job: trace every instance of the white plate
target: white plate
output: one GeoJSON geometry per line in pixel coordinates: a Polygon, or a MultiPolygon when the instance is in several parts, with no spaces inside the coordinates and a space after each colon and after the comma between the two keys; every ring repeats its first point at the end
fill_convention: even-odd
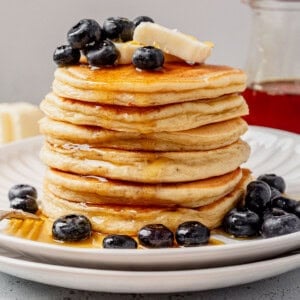
{"type": "Polygon", "coordinates": [[[168,271],[158,271],[154,272],[138,271],[119,271],[68,267],[39,263],[16,258],[12,258],[10,253],[0,250],[0,270],[8,274],[30,280],[46,284],[54,285],[68,288],[102,292],[127,293],[162,293],[187,292],[221,288],[248,283],[274,276],[287,272],[300,267],[300,254],[292,254],[288,256],[264,261],[235,266],[224,267],[196,270],[168,271]]]}
{"type": "MultiPolygon", "coordinates": [[[[300,232],[270,239],[240,240],[234,240],[218,236],[217,238],[222,239],[227,244],[220,246],[209,246],[189,248],[133,250],[87,249],[67,247],[35,242],[6,235],[0,233],[0,244],[2,248],[6,248],[13,252],[17,252],[28,258],[55,264],[83,267],[135,270],[168,270],[230,265],[244,263],[273,257],[300,247],[300,232]]],[[[266,172],[274,172],[285,177],[288,185],[288,191],[296,195],[300,195],[300,136],[286,132],[258,127],[251,127],[245,138],[250,144],[253,150],[251,158],[247,164],[253,171],[255,175],[266,172]]],[[[30,139],[4,147],[0,151],[0,206],[8,206],[7,192],[10,187],[17,183],[29,183],[40,189],[42,182],[44,168],[38,158],[38,153],[42,143],[42,137],[30,139]]]]}

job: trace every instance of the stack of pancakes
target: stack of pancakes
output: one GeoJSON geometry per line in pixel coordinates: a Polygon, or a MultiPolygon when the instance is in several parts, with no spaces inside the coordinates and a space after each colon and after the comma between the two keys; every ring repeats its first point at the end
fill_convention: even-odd
{"type": "Polygon", "coordinates": [[[138,71],[131,65],[116,66],[111,68],[92,69],[86,65],[63,67],[56,69],[52,93],[48,94],[42,102],[41,107],[46,116],[41,122],[41,131],[46,135],[46,141],[40,155],[47,167],[42,205],[44,214],[51,218],[55,219],[63,215],[73,213],[86,215],[91,221],[94,230],[105,233],[126,234],[135,235],[141,227],[147,224],[163,224],[173,230],[184,221],[199,221],[210,228],[214,228],[220,225],[225,214],[239,203],[250,177],[250,171],[241,169],[240,165],[248,159],[250,151],[249,146],[239,137],[247,131],[247,123],[240,117],[249,113],[244,98],[238,93],[244,90],[246,78],[244,73],[240,70],[224,66],[202,65],[191,66],[185,63],[166,63],[161,71],[138,71]]]}

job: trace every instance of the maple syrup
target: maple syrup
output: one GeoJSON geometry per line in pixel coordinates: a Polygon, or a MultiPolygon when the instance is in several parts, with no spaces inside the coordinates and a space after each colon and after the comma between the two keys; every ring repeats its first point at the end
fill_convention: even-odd
{"type": "Polygon", "coordinates": [[[300,133],[300,80],[283,80],[279,81],[268,81],[250,85],[243,94],[248,104],[250,113],[245,119],[249,124],[276,128],[298,133],[300,133]]]}
{"type": "MultiPolygon", "coordinates": [[[[16,219],[10,219],[6,227],[3,231],[5,234],[29,240],[34,241],[51,244],[73,247],[82,248],[102,248],[102,242],[106,235],[98,232],[92,232],[91,237],[82,241],[74,242],[68,242],[58,241],[52,238],[52,227],[53,221],[49,219],[43,215],[39,214],[42,220],[24,219],[26,220],[16,219]]],[[[225,243],[217,239],[210,237],[208,244],[210,246],[217,246],[222,245],[225,243]]],[[[140,245],[137,247],[140,249],[144,249],[144,247],[140,245]]],[[[137,236],[133,238],[138,242],[137,236]]],[[[174,248],[179,247],[175,243],[174,248]]]]}

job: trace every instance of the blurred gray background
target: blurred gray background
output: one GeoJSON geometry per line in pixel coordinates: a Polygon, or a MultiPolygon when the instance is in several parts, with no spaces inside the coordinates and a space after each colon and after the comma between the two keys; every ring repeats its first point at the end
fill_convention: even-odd
{"type": "Polygon", "coordinates": [[[52,60],[52,55],[55,48],[60,45],[66,43],[66,33],[77,21],[83,18],[95,18],[100,24],[109,16],[122,16],[132,18],[141,15],[151,16],[156,22],[171,28],[176,28],[181,31],[195,36],[202,40],[212,40],[216,45],[208,62],[229,65],[243,68],[245,65],[249,42],[251,20],[250,15],[250,8],[245,5],[242,0],[187,0],[183,1],[167,0],[87,0],[83,1],[75,0],[0,0],[0,102],[26,101],[38,104],[51,87],[55,65],[52,60]]]}

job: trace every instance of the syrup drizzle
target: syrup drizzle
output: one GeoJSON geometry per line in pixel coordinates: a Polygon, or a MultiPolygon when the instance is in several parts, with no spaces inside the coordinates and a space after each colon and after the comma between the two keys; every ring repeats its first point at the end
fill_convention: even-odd
{"type": "MultiPolygon", "coordinates": [[[[41,220],[37,220],[27,219],[23,220],[19,219],[10,219],[6,227],[3,231],[5,234],[33,241],[66,246],[72,247],[85,248],[102,248],[102,242],[106,235],[98,232],[93,232],[90,238],[82,241],[76,242],[64,242],[53,239],[52,234],[52,226],[53,222],[45,216],[40,215],[41,220]]],[[[210,238],[208,245],[212,245],[216,246],[225,244],[223,242],[214,238],[210,238]]],[[[142,249],[143,248],[140,244],[138,248],[142,249]]],[[[138,242],[136,237],[133,238],[138,242]]],[[[174,247],[179,247],[175,245],[174,247]]]]}

